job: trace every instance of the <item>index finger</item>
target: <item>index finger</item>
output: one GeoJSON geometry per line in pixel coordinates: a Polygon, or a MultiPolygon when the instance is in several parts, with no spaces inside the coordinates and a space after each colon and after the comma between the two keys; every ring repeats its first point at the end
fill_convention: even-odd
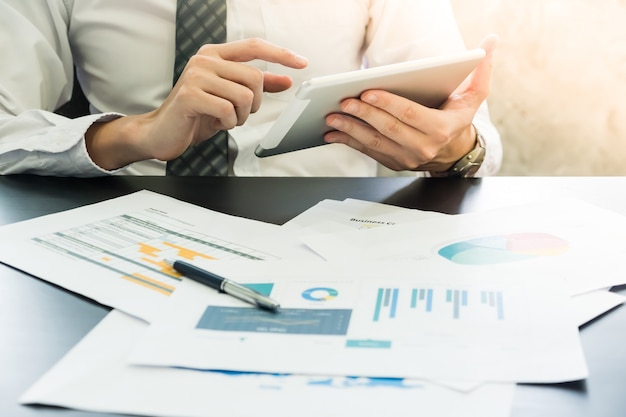
{"type": "Polygon", "coordinates": [[[223,59],[236,62],[246,62],[258,59],[283,65],[289,67],[299,69],[306,67],[309,64],[307,59],[286,48],[284,48],[259,38],[251,38],[223,44],[215,45],[218,55],[223,59]]]}
{"type": "Polygon", "coordinates": [[[368,90],[361,94],[361,100],[370,105],[384,111],[403,123],[407,124],[420,131],[427,131],[421,126],[426,122],[436,119],[440,113],[437,109],[433,109],[411,100],[394,94],[384,90],[368,90]]]}

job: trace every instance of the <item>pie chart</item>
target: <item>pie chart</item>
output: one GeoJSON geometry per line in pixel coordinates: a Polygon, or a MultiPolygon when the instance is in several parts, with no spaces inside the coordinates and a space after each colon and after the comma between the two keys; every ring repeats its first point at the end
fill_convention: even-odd
{"type": "Polygon", "coordinates": [[[514,233],[507,234],[487,236],[456,242],[439,249],[438,254],[444,258],[457,264],[470,265],[481,265],[498,264],[522,261],[542,257],[551,257],[561,255],[569,250],[568,242],[556,236],[545,233],[514,233]]]}
{"type": "Polygon", "coordinates": [[[338,293],[336,289],[324,287],[317,287],[315,288],[311,288],[306,290],[302,293],[302,297],[310,301],[327,301],[337,297],[338,293]]]}

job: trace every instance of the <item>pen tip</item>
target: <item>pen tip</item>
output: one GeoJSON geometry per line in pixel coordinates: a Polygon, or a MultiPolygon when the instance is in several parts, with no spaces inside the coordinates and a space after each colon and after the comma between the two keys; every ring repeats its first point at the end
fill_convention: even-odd
{"type": "Polygon", "coordinates": [[[270,311],[274,313],[279,313],[281,310],[281,308],[279,304],[275,303],[272,303],[269,305],[265,307],[270,311]]]}

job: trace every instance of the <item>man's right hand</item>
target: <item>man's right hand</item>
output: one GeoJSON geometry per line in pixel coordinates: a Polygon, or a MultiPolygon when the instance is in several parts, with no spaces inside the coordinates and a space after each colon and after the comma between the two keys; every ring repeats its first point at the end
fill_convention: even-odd
{"type": "Polygon", "coordinates": [[[205,45],[191,58],[168,97],[159,108],[146,114],[119,118],[108,122],[94,124],[85,135],[88,152],[94,162],[104,169],[111,170],[123,167],[133,162],[150,159],[171,160],[183,153],[189,146],[197,144],[213,136],[217,131],[231,129],[244,123],[250,115],[260,108],[263,92],[278,92],[288,89],[293,84],[290,77],[261,71],[244,63],[259,59],[297,69],[306,67],[307,61],[291,51],[257,38],[223,44],[205,45]]]}

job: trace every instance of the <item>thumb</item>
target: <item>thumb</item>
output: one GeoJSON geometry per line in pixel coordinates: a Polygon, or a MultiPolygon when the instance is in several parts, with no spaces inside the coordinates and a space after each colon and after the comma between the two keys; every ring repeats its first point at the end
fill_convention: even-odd
{"type": "Polygon", "coordinates": [[[450,96],[442,108],[455,109],[460,107],[465,108],[468,106],[478,108],[482,102],[486,99],[491,89],[491,77],[493,73],[494,61],[493,57],[498,41],[498,35],[489,35],[480,42],[480,48],[485,49],[485,57],[472,72],[457,88],[450,96]]]}
{"type": "Polygon", "coordinates": [[[484,49],[486,53],[485,57],[474,70],[454,92],[451,97],[461,98],[473,102],[477,107],[486,99],[489,94],[491,86],[491,81],[494,65],[494,52],[496,48],[498,40],[498,35],[492,34],[484,38],[480,44],[480,48],[484,49]]]}
{"type": "Polygon", "coordinates": [[[476,69],[470,78],[470,85],[467,87],[471,90],[474,90],[478,92],[482,91],[484,98],[489,94],[494,65],[494,53],[499,39],[497,35],[492,34],[484,38],[479,47],[486,51],[486,56],[476,69]]]}

